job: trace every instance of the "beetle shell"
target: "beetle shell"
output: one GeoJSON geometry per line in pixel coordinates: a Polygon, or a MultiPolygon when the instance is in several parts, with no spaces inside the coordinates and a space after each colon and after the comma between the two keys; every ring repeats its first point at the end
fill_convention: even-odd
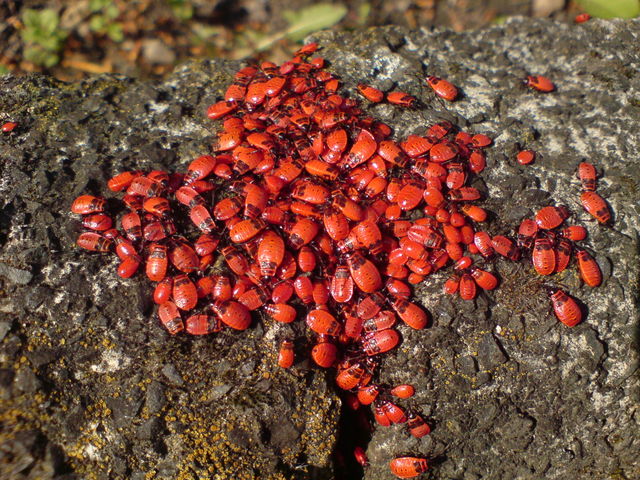
{"type": "Polygon", "coordinates": [[[315,332],[319,334],[336,335],[340,333],[342,327],[335,317],[328,312],[323,310],[316,309],[311,311],[307,314],[306,321],[308,327],[315,332]]]}
{"type": "Polygon", "coordinates": [[[551,80],[544,76],[538,75],[529,75],[525,80],[525,84],[529,87],[540,92],[546,93],[551,92],[555,90],[555,86],[551,80]]]}
{"type": "Polygon", "coordinates": [[[185,329],[178,309],[173,302],[168,301],[159,306],[158,315],[164,327],[168,330],[170,334],[174,335],[185,329]]]}
{"type": "Polygon", "coordinates": [[[416,477],[421,473],[427,472],[428,467],[427,460],[419,457],[410,457],[398,457],[390,461],[390,466],[391,472],[399,478],[403,479],[416,477]]]}
{"type": "Polygon", "coordinates": [[[563,290],[557,289],[550,289],[550,297],[555,314],[558,319],[568,327],[573,327],[582,321],[582,313],[580,308],[574,299],[568,295],[563,290]]]}
{"type": "Polygon", "coordinates": [[[439,97],[449,101],[454,101],[458,95],[458,91],[456,87],[447,81],[437,77],[433,76],[429,76],[425,79],[429,85],[439,97]]]}
{"type": "Polygon", "coordinates": [[[578,249],[576,253],[580,275],[582,279],[588,286],[593,287],[599,286],[602,282],[602,274],[597,262],[586,250],[578,249]]]}
{"type": "Polygon", "coordinates": [[[602,197],[594,191],[584,191],[581,195],[581,202],[584,209],[602,224],[607,225],[611,224],[612,217],[610,209],[602,197]]]}

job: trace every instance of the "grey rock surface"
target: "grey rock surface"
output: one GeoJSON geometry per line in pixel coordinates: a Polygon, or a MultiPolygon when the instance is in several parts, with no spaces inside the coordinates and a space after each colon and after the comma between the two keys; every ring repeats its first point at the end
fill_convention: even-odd
{"type": "MultiPolygon", "coordinates": [[[[434,428],[431,435],[416,441],[399,428],[376,429],[366,450],[372,465],[364,472],[367,479],[392,478],[387,463],[395,454],[410,453],[430,457],[432,467],[425,479],[640,479],[640,436],[638,358],[638,228],[640,172],[640,86],[639,21],[591,21],[580,26],[518,19],[481,31],[461,33],[383,28],[351,33],[324,32],[315,36],[349,93],[359,81],[416,95],[422,106],[409,110],[379,104],[368,111],[393,127],[400,139],[444,118],[469,131],[494,136],[496,144],[488,150],[488,167],[473,184],[487,194],[484,206],[493,213],[488,232],[510,234],[521,219],[547,204],[566,204],[590,231],[586,245],[597,253],[606,281],[596,290],[581,285],[573,267],[552,281],[561,283],[588,307],[587,320],[571,330],[552,316],[541,281],[528,264],[493,263],[502,280],[501,288],[470,303],[444,296],[440,288],[448,273],[439,273],[417,288],[417,296],[433,317],[433,325],[421,332],[402,329],[403,344],[383,361],[380,382],[413,384],[418,394],[402,404],[424,412],[434,428]],[[616,213],[611,230],[590,222],[577,203],[580,188],[574,175],[577,164],[587,157],[603,172],[598,188],[616,213]],[[462,99],[445,104],[423,82],[426,73],[445,77],[463,90],[462,99]],[[526,89],[520,81],[528,74],[549,75],[559,90],[546,96],[526,89]],[[517,143],[542,154],[532,166],[514,163],[517,143]]],[[[222,95],[239,63],[212,61],[183,65],[162,83],[152,84],[116,76],[101,76],[73,85],[40,76],[0,77],[0,117],[21,122],[15,132],[0,139],[0,478],[261,478],[345,478],[329,457],[336,441],[340,400],[331,386],[331,375],[301,364],[288,373],[274,365],[279,330],[265,320],[242,334],[229,333],[207,338],[169,337],[154,318],[148,282],[140,277],[124,281],[115,276],[113,258],[80,251],[73,245],[81,227],[68,206],[82,192],[111,196],[103,185],[110,176],[124,169],[182,169],[196,156],[208,151],[214,128],[203,112],[222,95]]],[[[301,324],[290,333],[303,335],[301,324]]]]}

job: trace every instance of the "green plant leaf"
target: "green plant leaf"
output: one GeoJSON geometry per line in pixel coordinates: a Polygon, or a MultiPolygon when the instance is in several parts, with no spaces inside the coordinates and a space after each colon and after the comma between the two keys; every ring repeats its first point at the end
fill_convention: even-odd
{"type": "Polygon", "coordinates": [[[288,10],[283,11],[283,16],[289,24],[289,26],[284,34],[293,41],[297,41],[301,40],[310,33],[330,27],[338,23],[347,14],[347,8],[342,4],[320,3],[302,9],[298,11],[288,10]]]}
{"type": "Polygon", "coordinates": [[[123,30],[121,23],[112,23],[107,26],[107,33],[110,38],[115,42],[121,42],[124,38],[123,30]]]}
{"type": "Polygon", "coordinates": [[[111,0],[90,0],[89,4],[89,8],[92,12],[96,12],[100,11],[109,5],[111,0]]]}
{"type": "Polygon", "coordinates": [[[120,13],[117,7],[117,6],[113,5],[113,4],[108,6],[103,10],[105,17],[109,18],[109,19],[113,20],[118,17],[120,13]]]}
{"type": "Polygon", "coordinates": [[[586,12],[595,17],[607,19],[612,18],[632,18],[640,15],[640,0],[579,0],[579,4],[586,12]]]}
{"type": "Polygon", "coordinates": [[[26,28],[27,29],[31,29],[39,27],[39,11],[37,10],[26,8],[23,13],[22,20],[26,28]]]}
{"type": "Polygon", "coordinates": [[[193,16],[194,11],[192,5],[188,4],[183,4],[185,5],[171,7],[174,13],[179,20],[184,21],[190,20],[193,16]]]}
{"type": "Polygon", "coordinates": [[[61,46],[60,39],[54,36],[47,36],[39,39],[37,43],[47,51],[55,52],[59,50],[61,46]]]}
{"type": "Polygon", "coordinates": [[[358,24],[363,25],[365,25],[369,16],[371,12],[371,5],[369,2],[365,2],[358,7],[357,14],[358,18],[357,20],[358,24]]]}
{"type": "Polygon", "coordinates": [[[49,9],[45,9],[40,12],[39,20],[42,31],[48,34],[53,34],[57,30],[59,22],[59,18],[58,14],[55,10],[49,9]]]}
{"type": "Polygon", "coordinates": [[[35,64],[49,68],[55,65],[59,62],[59,58],[57,54],[45,50],[41,47],[37,45],[33,45],[35,46],[30,46],[24,49],[24,58],[29,61],[35,64]]]}
{"type": "Polygon", "coordinates": [[[41,36],[40,31],[32,27],[28,27],[21,31],[21,36],[24,42],[27,43],[37,43],[41,36]]]}
{"type": "Polygon", "coordinates": [[[50,68],[54,66],[59,63],[60,59],[58,55],[54,53],[49,53],[45,59],[43,65],[48,68],[50,68]]]}
{"type": "Polygon", "coordinates": [[[91,30],[98,33],[104,33],[106,30],[107,22],[104,16],[100,15],[93,15],[90,20],[89,25],[91,30]]]}

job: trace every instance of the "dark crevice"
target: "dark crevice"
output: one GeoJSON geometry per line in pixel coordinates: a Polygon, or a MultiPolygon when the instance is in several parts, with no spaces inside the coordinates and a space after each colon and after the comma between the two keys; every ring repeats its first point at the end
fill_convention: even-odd
{"type": "Polygon", "coordinates": [[[364,467],[358,463],[354,454],[355,447],[360,447],[365,453],[372,436],[371,420],[366,408],[361,408],[353,410],[343,401],[340,418],[338,423],[337,438],[336,445],[333,454],[333,460],[335,472],[335,480],[360,480],[364,478],[364,467]]]}

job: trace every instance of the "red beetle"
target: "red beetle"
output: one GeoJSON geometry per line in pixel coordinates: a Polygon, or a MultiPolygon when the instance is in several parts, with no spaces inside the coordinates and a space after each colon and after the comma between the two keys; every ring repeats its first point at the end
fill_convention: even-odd
{"type": "Polygon", "coordinates": [[[338,349],[336,345],[330,342],[320,342],[313,347],[311,352],[311,356],[314,362],[319,366],[323,368],[329,368],[333,366],[337,360],[338,356],[338,349]]]}
{"type": "Polygon", "coordinates": [[[94,251],[105,252],[110,250],[113,244],[112,240],[97,233],[89,232],[85,232],[80,235],[77,240],[76,244],[80,247],[90,251],[94,251]]]}
{"type": "Polygon", "coordinates": [[[311,311],[307,314],[306,321],[308,327],[315,332],[319,334],[325,334],[334,336],[339,334],[342,328],[341,324],[336,319],[334,316],[325,310],[316,309],[311,311]]]}
{"type": "Polygon", "coordinates": [[[415,392],[414,386],[407,384],[398,385],[390,390],[391,394],[399,398],[405,399],[409,398],[413,396],[415,392]]]}
{"type": "Polygon", "coordinates": [[[474,150],[469,157],[469,169],[474,173],[480,173],[484,170],[487,165],[487,161],[485,155],[480,151],[474,150]]]}
{"type": "Polygon", "coordinates": [[[347,262],[351,276],[355,284],[361,290],[366,293],[371,293],[380,289],[382,285],[382,279],[379,271],[375,264],[363,256],[362,254],[356,252],[347,255],[347,262]]]}
{"type": "Polygon", "coordinates": [[[141,258],[137,255],[133,255],[127,257],[123,259],[119,266],[117,270],[117,274],[122,278],[129,278],[133,276],[136,272],[139,267],[141,262],[141,258]]]}
{"type": "Polygon", "coordinates": [[[468,270],[478,286],[479,286],[484,290],[492,290],[496,288],[498,284],[498,279],[491,273],[481,269],[477,267],[472,267],[468,270]]]}
{"type": "Polygon", "coordinates": [[[478,148],[483,148],[488,146],[492,144],[492,139],[486,135],[482,134],[475,134],[471,139],[471,143],[473,147],[478,148]]]}
{"type": "Polygon", "coordinates": [[[456,87],[449,82],[438,77],[434,76],[427,76],[426,80],[428,84],[434,91],[438,96],[446,100],[450,101],[454,101],[458,95],[458,91],[456,87]]]}
{"type": "Polygon", "coordinates": [[[392,104],[400,106],[409,108],[413,106],[416,101],[415,97],[409,95],[403,92],[398,91],[395,91],[387,93],[387,101],[392,104]]]}
{"type": "Polygon", "coordinates": [[[528,165],[532,163],[534,161],[536,152],[535,152],[531,150],[521,150],[516,156],[516,160],[518,164],[523,165],[528,165]]]}
{"type": "Polygon", "coordinates": [[[168,266],[168,258],[167,247],[163,245],[155,243],[152,243],[149,248],[149,254],[147,258],[146,271],[147,276],[150,280],[158,282],[164,278],[166,274],[168,266]]]}
{"type": "Polygon", "coordinates": [[[407,423],[406,425],[411,435],[417,438],[421,438],[429,434],[431,430],[429,426],[421,416],[410,410],[407,414],[407,423]]]}
{"type": "Polygon", "coordinates": [[[365,339],[362,343],[362,349],[364,353],[370,356],[386,352],[396,347],[401,339],[398,332],[392,329],[385,329],[373,333],[369,336],[365,337],[365,339]]]}
{"type": "Polygon", "coordinates": [[[189,215],[191,220],[196,227],[205,233],[209,233],[213,231],[216,227],[216,226],[208,210],[205,206],[201,205],[197,205],[189,211],[189,215]]]}
{"type": "Polygon", "coordinates": [[[416,477],[421,473],[427,472],[428,467],[427,460],[423,458],[406,456],[407,457],[398,457],[390,461],[390,466],[391,472],[398,477],[403,479],[416,477]]]}
{"type": "Polygon", "coordinates": [[[418,330],[425,328],[429,320],[429,318],[425,310],[413,303],[401,298],[396,298],[391,302],[391,306],[397,314],[406,324],[415,329],[418,330]]]}
{"type": "Polygon", "coordinates": [[[534,267],[538,274],[543,275],[549,275],[554,272],[556,264],[556,256],[553,244],[550,239],[544,236],[536,238],[532,254],[532,262],[534,267]]]}
{"type": "Polygon", "coordinates": [[[578,324],[582,319],[582,313],[580,308],[575,300],[564,292],[563,290],[555,288],[549,288],[549,294],[556,317],[563,323],[569,327],[572,327],[578,324]]]}
{"type": "Polygon", "coordinates": [[[578,176],[581,182],[583,191],[587,191],[594,192],[596,188],[597,173],[595,167],[591,164],[587,162],[580,162],[578,169],[578,176]]]}
{"type": "Polygon", "coordinates": [[[465,273],[460,277],[459,286],[459,291],[460,297],[464,300],[471,300],[475,298],[477,293],[476,283],[471,275],[465,273]]]}
{"type": "Polygon", "coordinates": [[[76,198],[72,204],[71,209],[72,212],[78,214],[89,214],[103,212],[105,204],[105,199],[100,197],[96,197],[91,195],[83,195],[76,198]]]}
{"type": "Polygon", "coordinates": [[[374,402],[380,393],[381,391],[380,386],[374,384],[366,386],[362,387],[358,390],[357,395],[358,399],[362,405],[368,405],[374,402]]]}
{"type": "Polygon", "coordinates": [[[357,87],[358,92],[371,102],[376,103],[381,102],[384,98],[384,93],[381,91],[371,86],[364,84],[358,84],[357,87]]]}
{"type": "Polygon", "coordinates": [[[517,241],[517,245],[522,248],[530,249],[533,245],[534,240],[536,235],[538,231],[538,227],[537,223],[533,220],[529,219],[524,219],[521,223],[518,230],[517,241]]]}
{"type": "Polygon", "coordinates": [[[575,16],[574,21],[577,25],[578,24],[586,22],[591,19],[591,16],[587,13],[580,13],[575,16]]]}
{"type": "Polygon", "coordinates": [[[448,279],[445,282],[443,286],[443,292],[447,294],[453,295],[457,292],[459,287],[460,279],[458,276],[453,276],[448,279]]]}
{"type": "Polygon", "coordinates": [[[257,260],[260,267],[261,276],[270,277],[275,276],[277,268],[282,262],[284,258],[285,250],[284,240],[282,238],[279,234],[273,231],[269,230],[262,237],[260,241],[257,253],[257,260]]]}
{"type": "Polygon", "coordinates": [[[158,310],[158,315],[163,326],[168,330],[170,334],[174,335],[185,328],[178,309],[174,303],[169,300],[161,305],[158,310]]]}
{"type": "Polygon", "coordinates": [[[264,311],[275,320],[282,323],[290,323],[294,321],[296,317],[296,312],[295,308],[287,304],[283,303],[278,303],[274,304],[264,305],[264,311]]]}
{"type": "Polygon", "coordinates": [[[115,192],[121,191],[127,189],[133,181],[136,178],[144,174],[142,171],[125,171],[118,174],[108,180],[107,185],[109,189],[115,192]]]}
{"type": "Polygon", "coordinates": [[[563,229],[559,232],[562,236],[570,240],[575,241],[580,241],[585,239],[587,235],[587,231],[584,227],[577,225],[573,225],[575,226],[570,226],[563,229]]]}
{"type": "Polygon", "coordinates": [[[520,253],[518,249],[514,243],[508,238],[504,236],[499,235],[492,237],[492,244],[495,251],[499,254],[514,261],[518,260],[520,257],[520,253]]]}
{"type": "Polygon", "coordinates": [[[364,365],[360,363],[356,363],[346,368],[339,371],[335,379],[337,386],[344,390],[350,390],[359,386],[366,376],[366,369],[364,365]]]}
{"type": "Polygon", "coordinates": [[[387,427],[392,424],[391,420],[388,418],[381,404],[377,401],[374,407],[374,417],[378,425],[387,427]]]}
{"type": "Polygon", "coordinates": [[[474,233],[474,243],[478,250],[481,255],[486,258],[489,258],[493,256],[495,251],[492,242],[491,238],[487,232],[481,232],[483,231],[474,233]]]}
{"type": "Polygon", "coordinates": [[[214,282],[211,294],[212,298],[217,301],[226,301],[232,299],[232,289],[230,279],[226,276],[221,275],[217,275],[213,277],[214,282]]]}
{"type": "Polygon", "coordinates": [[[190,273],[195,271],[198,269],[199,263],[198,257],[194,249],[190,245],[185,242],[178,242],[176,246],[169,251],[169,259],[172,265],[182,272],[185,273],[190,273]]]}
{"type": "Polygon", "coordinates": [[[292,247],[296,250],[311,242],[319,232],[319,227],[316,222],[309,218],[302,218],[295,223],[289,233],[289,241],[292,247]]]}
{"type": "Polygon", "coordinates": [[[405,412],[402,408],[387,400],[383,399],[380,403],[382,410],[390,421],[397,424],[400,423],[404,423],[408,420],[405,412]]]}
{"type": "Polygon", "coordinates": [[[187,333],[194,335],[206,335],[212,333],[219,332],[222,327],[220,321],[215,317],[211,315],[201,314],[190,315],[185,322],[185,329],[187,333]]]}
{"type": "Polygon", "coordinates": [[[554,269],[554,273],[558,273],[564,271],[570,262],[572,249],[572,245],[570,241],[564,238],[561,238],[556,242],[555,249],[556,264],[554,269]]]}
{"type": "Polygon", "coordinates": [[[192,310],[196,305],[198,299],[196,286],[189,278],[187,275],[182,274],[175,277],[174,276],[172,296],[174,302],[179,309],[187,311],[192,310]]]}
{"type": "Polygon", "coordinates": [[[5,122],[0,128],[0,130],[4,133],[9,133],[13,131],[18,125],[18,123],[16,122],[5,122]]]}
{"type": "Polygon", "coordinates": [[[166,277],[159,282],[154,290],[154,302],[160,305],[168,301],[171,297],[173,286],[173,277],[166,277]]]}
{"type": "Polygon", "coordinates": [[[278,365],[281,367],[286,369],[292,367],[294,360],[294,345],[292,341],[286,339],[281,342],[278,358],[278,365]]]}
{"type": "Polygon", "coordinates": [[[207,110],[207,115],[210,119],[214,120],[222,117],[235,110],[238,106],[238,102],[226,101],[220,101],[215,104],[211,105],[207,110]]]}
{"type": "Polygon", "coordinates": [[[583,208],[603,225],[610,225],[612,217],[611,212],[607,204],[601,196],[595,192],[591,191],[584,191],[581,195],[581,201],[583,208]]]}
{"type": "Polygon", "coordinates": [[[580,275],[582,279],[588,286],[593,287],[599,286],[602,281],[602,274],[597,262],[585,249],[577,249],[576,253],[580,275]]]}
{"type": "Polygon", "coordinates": [[[359,446],[356,446],[353,453],[354,457],[359,464],[364,468],[369,466],[369,461],[367,456],[363,448],[359,446]]]}
{"type": "Polygon", "coordinates": [[[197,158],[191,162],[187,169],[187,172],[184,179],[184,184],[188,186],[197,180],[204,178],[210,174],[214,169],[216,165],[216,159],[209,155],[204,155],[197,158]]]}
{"type": "Polygon", "coordinates": [[[104,214],[99,213],[97,214],[92,214],[84,217],[82,221],[83,227],[96,231],[103,231],[111,229],[113,224],[112,218],[104,214]]]}
{"type": "Polygon", "coordinates": [[[251,325],[251,315],[249,310],[243,305],[234,301],[216,301],[211,305],[211,309],[218,315],[223,323],[232,328],[238,330],[245,330],[251,325]]]}
{"type": "Polygon", "coordinates": [[[194,244],[194,248],[198,256],[204,256],[212,253],[216,250],[220,240],[218,236],[211,234],[201,234],[198,238],[194,244]]]}
{"type": "Polygon", "coordinates": [[[546,93],[551,92],[555,90],[555,85],[546,77],[540,75],[534,76],[529,75],[524,81],[525,85],[531,88],[541,92],[546,93]]]}

